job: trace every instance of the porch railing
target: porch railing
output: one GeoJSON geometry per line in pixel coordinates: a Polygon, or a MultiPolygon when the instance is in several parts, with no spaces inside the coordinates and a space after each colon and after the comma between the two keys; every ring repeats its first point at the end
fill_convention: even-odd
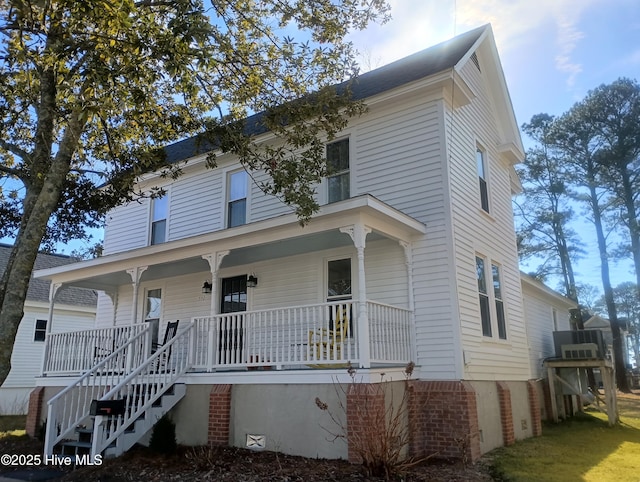
{"type": "MultiPolygon", "coordinates": [[[[46,360],[45,358],[42,374],[48,376],[75,374],[85,372],[108,357],[129,340],[142,332],[145,328],[144,324],[128,325],[72,332],[52,333],[47,335],[46,360]]],[[[124,351],[120,351],[118,357],[110,357],[108,369],[114,372],[121,371],[125,368],[126,358],[124,351]]],[[[136,354],[144,359],[148,354],[141,352],[136,354]]]]}
{"type": "MultiPolygon", "coordinates": [[[[356,367],[360,362],[359,337],[357,322],[359,303],[349,300],[328,303],[224,314],[208,317],[194,318],[196,337],[193,370],[205,371],[246,367],[253,369],[276,369],[299,366],[328,367],[345,364],[350,361],[356,367]],[[340,332],[339,321],[345,321],[340,332]]],[[[411,360],[411,314],[409,310],[373,302],[367,302],[367,312],[369,317],[371,362],[405,363],[411,360]]]]}
{"type": "MultiPolygon", "coordinates": [[[[339,366],[351,362],[355,367],[361,363],[360,347],[361,338],[358,328],[359,303],[350,299],[328,303],[224,314],[208,317],[193,318],[195,338],[191,371],[208,371],[247,368],[251,370],[293,368],[306,366],[317,367],[339,366]],[[342,333],[338,333],[337,321],[345,320],[342,333]]],[[[77,332],[51,334],[48,355],[45,361],[43,374],[51,376],[78,374],[90,369],[105,358],[113,347],[119,347],[146,327],[142,324],[77,332]]],[[[368,317],[370,362],[382,364],[404,364],[413,359],[412,318],[409,310],[368,300],[366,307],[368,317]]],[[[122,371],[128,361],[121,351],[118,357],[109,359],[111,372],[122,371]]],[[[146,348],[134,355],[137,367],[150,353],[146,348]]]]}
{"type": "Polygon", "coordinates": [[[406,363],[415,359],[412,336],[413,331],[411,311],[385,304],[369,301],[367,305],[370,342],[370,354],[372,363],[395,363],[399,362],[406,363]]]}

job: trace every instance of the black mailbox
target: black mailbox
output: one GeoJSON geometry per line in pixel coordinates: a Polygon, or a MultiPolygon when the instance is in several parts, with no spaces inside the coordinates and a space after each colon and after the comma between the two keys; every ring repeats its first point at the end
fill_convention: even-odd
{"type": "Polygon", "coordinates": [[[99,415],[107,416],[116,415],[120,415],[124,414],[125,410],[125,399],[119,399],[115,400],[92,400],[90,407],[90,415],[94,416],[99,415]]]}

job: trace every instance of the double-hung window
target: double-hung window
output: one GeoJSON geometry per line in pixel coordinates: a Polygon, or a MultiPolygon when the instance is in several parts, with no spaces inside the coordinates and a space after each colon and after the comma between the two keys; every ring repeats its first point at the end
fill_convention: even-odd
{"type": "Polygon", "coordinates": [[[166,242],[167,221],[168,209],[168,197],[166,194],[159,197],[152,199],[152,215],[151,224],[150,243],[151,245],[160,244],[166,242]]]}
{"type": "Polygon", "coordinates": [[[485,212],[489,213],[489,200],[487,178],[487,166],[486,153],[478,145],[476,148],[476,158],[477,170],[479,181],[480,199],[480,203],[481,207],[485,212]]]}
{"type": "Polygon", "coordinates": [[[350,177],[349,154],[349,139],[344,139],[327,145],[326,149],[328,176],[328,203],[336,202],[350,198],[350,177]]]}
{"type": "Polygon", "coordinates": [[[246,170],[241,170],[229,174],[228,181],[227,212],[227,226],[229,228],[246,224],[247,192],[248,176],[246,170]]]}
{"type": "Polygon", "coordinates": [[[500,269],[498,265],[492,264],[493,291],[496,314],[496,318],[498,330],[498,335],[500,339],[507,339],[505,316],[504,303],[502,295],[502,287],[500,269]]]}
{"type": "Polygon", "coordinates": [[[483,336],[491,338],[496,331],[499,339],[506,340],[507,338],[505,311],[500,266],[480,256],[476,256],[476,271],[482,332],[483,336]]]}
{"type": "Polygon", "coordinates": [[[39,319],[36,320],[36,321],[34,333],[34,341],[42,342],[45,341],[46,336],[46,332],[47,320],[39,319]]]}

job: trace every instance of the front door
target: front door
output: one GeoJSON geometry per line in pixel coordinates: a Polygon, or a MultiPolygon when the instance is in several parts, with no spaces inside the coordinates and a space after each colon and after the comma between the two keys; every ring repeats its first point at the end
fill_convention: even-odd
{"type": "MultiPolygon", "coordinates": [[[[242,356],[244,315],[231,316],[222,317],[220,321],[219,363],[224,364],[242,363],[242,356]]],[[[243,275],[230,278],[226,278],[222,279],[221,288],[221,313],[226,314],[242,312],[246,311],[247,303],[247,275],[243,275]]]]}
{"type": "Polygon", "coordinates": [[[144,321],[151,324],[151,329],[152,347],[158,345],[159,327],[162,310],[162,301],[161,303],[162,296],[161,289],[151,289],[146,292],[145,308],[144,321]]]}

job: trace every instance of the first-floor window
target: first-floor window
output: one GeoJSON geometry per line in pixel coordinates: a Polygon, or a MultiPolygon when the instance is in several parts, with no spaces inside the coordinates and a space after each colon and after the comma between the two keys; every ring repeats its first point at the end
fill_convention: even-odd
{"type": "Polygon", "coordinates": [[[44,341],[46,336],[46,332],[47,320],[40,319],[36,320],[36,321],[34,333],[34,341],[36,341],[40,342],[44,341]]]}
{"type": "Polygon", "coordinates": [[[496,317],[498,329],[498,335],[500,339],[507,339],[506,326],[504,304],[502,297],[502,288],[500,274],[500,269],[496,264],[492,264],[493,290],[494,299],[496,310],[496,317]]]}
{"type": "Polygon", "coordinates": [[[476,271],[482,332],[483,336],[492,337],[497,331],[498,339],[507,340],[507,330],[501,273],[501,269],[499,265],[481,256],[476,256],[476,271]]]}
{"type": "Polygon", "coordinates": [[[476,266],[480,311],[483,336],[491,337],[492,335],[490,311],[490,307],[489,296],[487,288],[486,277],[485,261],[483,258],[476,256],[476,266]]]}

